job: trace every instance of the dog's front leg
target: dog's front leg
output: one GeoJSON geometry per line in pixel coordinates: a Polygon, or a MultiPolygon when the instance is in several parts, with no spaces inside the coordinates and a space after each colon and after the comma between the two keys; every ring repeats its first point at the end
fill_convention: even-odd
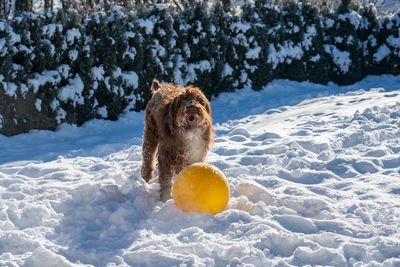
{"type": "Polygon", "coordinates": [[[165,202],[169,199],[171,198],[172,181],[173,175],[173,169],[170,164],[169,164],[159,157],[159,167],[158,165],[159,173],[160,193],[160,197],[161,201],[165,202]]]}
{"type": "Polygon", "coordinates": [[[154,175],[154,164],[157,151],[157,147],[159,142],[159,137],[157,131],[157,127],[154,120],[150,116],[146,116],[146,124],[144,129],[143,140],[142,157],[143,159],[141,167],[141,173],[142,177],[146,182],[150,183],[150,182],[154,175]]]}

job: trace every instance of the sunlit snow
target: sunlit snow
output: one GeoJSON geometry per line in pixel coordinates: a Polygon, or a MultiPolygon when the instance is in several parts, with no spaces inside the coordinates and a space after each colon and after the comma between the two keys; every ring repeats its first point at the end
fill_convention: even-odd
{"type": "Polygon", "coordinates": [[[232,93],[224,93],[211,102],[216,134],[215,143],[207,157],[207,162],[216,166],[224,172],[230,184],[231,196],[228,208],[219,215],[184,213],[174,206],[173,200],[163,203],[159,201],[158,183],[146,184],[140,177],[143,113],[128,113],[117,122],[92,120],[79,127],[64,125],[56,132],[36,131],[12,137],[0,137],[0,266],[169,266],[252,266],[400,266],[400,76],[385,75],[367,78],[351,86],[321,85],[280,80],[274,81],[259,92],[248,88],[232,93]]]}

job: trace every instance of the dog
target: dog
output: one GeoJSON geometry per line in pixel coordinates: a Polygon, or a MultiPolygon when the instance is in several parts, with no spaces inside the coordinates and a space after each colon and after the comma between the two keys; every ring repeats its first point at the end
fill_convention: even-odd
{"type": "Polygon", "coordinates": [[[160,190],[160,199],[164,202],[171,198],[172,180],[174,173],[178,173],[185,167],[194,163],[200,162],[204,162],[207,154],[214,141],[214,132],[212,124],[211,110],[210,103],[203,93],[199,88],[192,86],[183,87],[173,83],[161,83],[154,80],[150,88],[152,96],[145,109],[145,124],[143,136],[141,175],[146,182],[150,183],[154,175],[156,156],[158,161],[158,167],[160,190]]]}

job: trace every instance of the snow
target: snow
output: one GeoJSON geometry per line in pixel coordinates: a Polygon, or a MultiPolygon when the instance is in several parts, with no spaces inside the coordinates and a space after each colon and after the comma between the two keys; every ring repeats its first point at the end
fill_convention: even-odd
{"type": "Polygon", "coordinates": [[[137,23],[138,23],[138,26],[145,29],[145,33],[148,35],[152,33],[153,33],[154,27],[155,26],[153,21],[150,19],[139,19],[137,23]]]}
{"type": "Polygon", "coordinates": [[[98,81],[104,80],[104,73],[105,75],[104,66],[102,65],[98,67],[94,67],[91,69],[91,73],[94,79],[96,79],[98,81]]]}
{"type": "Polygon", "coordinates": [[[314,62],[318,62],[320,59],[321,58],[319,54],[316,55],[310,58],[311,61],[314,62]]]}
{"type": "Polygon", "coordinates": [[[9,46],[13,46],[14,44],[22,42],[21,41],[21,37],[20,35],[15,33],[10,26],[9,28],[8,26],[8,33],[9,37],[8,41],[7,39],[9,46]]]}
{"type": "Polygon", "coordinates": [[[392,35],[390,35],[387,39],[388,44],[389,44],[394,48],[395,48],[393,52],[396,56],[396,53],[399,57],[400,55],[400,37],[396,38],[392,35]]]}
{"type": "Polygon", "coordinates": [[[69,79],[69,84],[59,89],[58,98],[65,102],[69,100],[73,101],[74,105],[79,104],[83,105],[84,103],[82,92],[84,90],[84,86],[83,82],[80,77],[78,73],[73,79],[69,79]]]}
{"type": "Polygon", "coordinates": [[[349,69],[352,62],[350,58],[350,52],[346,51],[342,51],[337,48],[337,47],[333,45],[329,45],[325,44],[324,46],[325,52],[331,55],[334,63],[339,69],[342,73],[347,73],[349,69]]]}
{"type": "Polygon", "coordinates": [[[4,37],[2,38],[0,38],[0,50],[1,52],[6,45],[6,38],[4,37]]]}
{"type": "Polygon", "coordinates": [[[104,106],[97,109],[97,114],[99,114],[102,118],[106,118],[108,117],[108,113],[107,108],[108,107],[104,106]]]}
{"type": "Polygon", "coordinates": [[[0,83],[1,83],[3,88],[5,91],[6,95],[13,97],[16,97],[16,93],[18,88],[14,83],[4,82],[4,77],[1,73],[0,75],[0,83]]]}
{"type": "Polygon", "coordinates": [[[41,112],[42,108],[42,100],[40,99],[36,99],[35,104],[35,108],[36,106],[37,111],[41,112]]]}
{"type": "Polygon", "coordinates": [[[65,64],[61,65],[57,68],[57,69],[59,73],[61,76],[61,77],[65,78],[65,79],[69,77],[70,67],[69,65],[65,64]]]}
{"type": "Polygon", "coordinates": [[[66,40],[67,38],[67,42],[70,46],[71,45],[76,41],[74,40],[77,40],[81,38],[81,34],[79,30],[80,29],[75,28],[67,30],[66,35],[67,35],[66,40]]]}
{"type": "Polygon", "coordinates": [[[251,30],[251,24],[249,23],[238,22],[234,22],[230,27],[230,29],[237,33],[242,32],[242,33],[246,33],[250,28],[251,30]]]}
{"type": "Polygon", "coordinates": [[[376,53],[375,52],[374,57],[373,55],[375,61],[378,62],[378,63],[391,54],[391,50],[384,44],[381,46],[380,46],[376,53]]]}
{"type": "Polygon", "coordinates": [[[400,76],[372,76],[350,86],[324,85],[283,80],[275,80],[259,92],[246,88],[233,93],[223,93],[211,102],[216,139],[206,161],[220,168],[228,178],[232,195],[227,209],[218,215],[184,213],[174,206],[173,199],[163,203],[158,200],[158,183],[146,184],[140,177],[141,151],[144,112],[130,112],[117,121],[92,120],[79,127],[63,124],[58,131],[36,131],[12,137],[0,136],[0,266],[175,266],[181,265],[212,266],[400,266],[400,156],[400,76]]]}
{"type": "Polygon", "coordinates": [[[232,75],[233,71],[233,68],[227,63],[225,63],[223,69],[222,73],[222,77],[224,77],[232,75]]]}
{"type": "Polygon", "coordinates": [[[6,94],[9,96],[16,98],[17,96],[16,94],[18,87],[15,83],[3,83],[5,82],[2,83],[6,94]]]}
{"type": "Polygon", "coordinates": [[[69,57],[71,61],[72,62],[76,61],[77,57],[78,59],[78,54],[79,54],[77,50],[75,49],[71,50],[68,52],[69,57]]]}
{"type": "MultiPolygon", "coordinates": [[[[268,63],[272,64],[274,70],[277,66],[278,66],[278,64],[285,62],[289,64],[292,62],[292,59],[299,59],[303,56],[304,52],[302,48],[298,45],[295,44],[291,41],[284,41],[284,45],[278,44],[277,46],[277,50],[274,44],[270,44],[269,46],[268,63]]],[[[260,52],[260,50],[257,51],[260,52]]]]}
{"type": "Polygon", "coordinates": [[[261,53],[261,48],[260,46],[256,46],[256,47],[249,49],[247,53],[246,51],[246,55],[245,55],[247,59],[258,59],[259,57],[260,51],[261,53]]]}
{"type": "Polygon", "coordinates": [[[315,36],[317,36],[317,30],[315,26],[316,25],[310,25],[312,26],[307,26],[306,31],[304,34],[304,41],[302,42],[305,49],[308,50],[312,47],[312,43],[314,35],[315,36]]]}
{"type": "Polygon", "coordinates": [[[39,89],[39,87],[46,84],[47,83],[51,83],[54,85],[61,81],[60,72],[58,71],[53,71],[55,70],[49,71],[47,70],[42,73],[43,74],[35,73],[34,74],[34,78],[28,80],[28,84],[33,87],[34,93],[37,93],[39,89]]]}
{"type": "Polygon", "coordinates": [[[121,75],[123,79],[127,84],[128,86],[132,86],[134,89],[138,88],[139,82],[139,78],[135,71],[127,71],[126,72],[122,72],[121,75]]]}
{"type": "MultiPolygon", "coordinates": [[[[34,51],[33,50],[32,48],[29,48],[22,44],[19,44],[18,46],[18,50],[21,52],[25,52],[26,54],[30,54],[34,51]]],[[[53,56],[54,54],[54,46],[50,43],[49,42],[47,43],[51,50],[50,52],[53,56]]]]}
{"type": "MultiPolygon", "coordinates": [[[[189,83],[195,81],[197,76],[196,70],[197,71],[199,71],[204,72],[210,70],[212,66],[210,62],[206,60],[202,60],[197,63],[191,63],[187,65],[188,72],[187,73],[185,79],[185,83],[189,83]]],[[[176,75],[179,75],[177,72],[176,75]]]]}
{"type": "Polygon", "coordinates": [[[351,13],[340,14],[338,17],[339,20],[346,21],[350,22],[355,28],[355,29],[359,29],[358,28],[360,24],[361,17],[357,12],[353,11],[349,12],[351,13]]]}
{"type": "Polygon", "coordinates": [[[334,26],[335,22],[333,19],[329,18],[325,18],[324,23],[327,28],[330,28],[334,26]]]}
{"type": "Polygon", "coordinates": [[[63,28],[64,27],[60,24],[47,24],[42,27],[42,33],[46,35],[50,38],[53,38],[55,33],[58,32],[62,32],[63,28]]]}
{"type": "MultiPolygon", "coordinates": [[[[128,85],[126,86],[131,86],[135,89],[138,87],[139,83],[138,84],[139,78],[135,71],[120,71],[122,70],[118,67],[113,71],[113,75],[115,78],[120,77],[124,80],[123,81],[128,85]]],[[[103,66],[100,67],[102,68],[92,68],[92,73],[96,78],[99,81],[104,73],[103,66]]]]}

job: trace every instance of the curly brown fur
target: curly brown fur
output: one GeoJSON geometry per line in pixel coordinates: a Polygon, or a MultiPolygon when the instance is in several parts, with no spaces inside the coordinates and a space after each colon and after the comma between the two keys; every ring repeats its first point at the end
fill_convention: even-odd
{"type": "Polygon", "coordinates": [[[200,89],[192,86],[183,87],[172,83],[166,84],[154,80],[151,87],[152,97],[146,107],[145,114],[145,125],[143,137],[143,142],[141,174],[144,180],[149,183],[154,175],[154,164],[157,155],[158,161],[159,182],[161,187],[160,192],[160,197],[163,202],[171,198],[172,176],[179,171],[183,168],[191,164],[204,161],[209,150],[214,140],[214,133],[212,125],[211,110],[209,102],[200,89]]]}

